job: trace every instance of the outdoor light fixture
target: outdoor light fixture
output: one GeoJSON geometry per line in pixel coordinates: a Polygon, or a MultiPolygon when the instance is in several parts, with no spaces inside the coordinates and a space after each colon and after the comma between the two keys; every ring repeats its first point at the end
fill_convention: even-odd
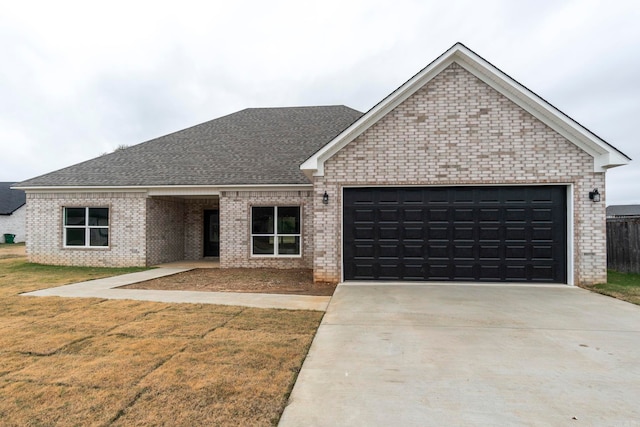
{"type": "Polygon", "coordinates": [[[322,200],[323,204],[327,205],[329,201],[329,196],[325,190],[323,197],[322,196],[322,200]]]}
{"type": "Polygon", "coordinates": [[[594,202],[600,202],[601,198],[600,199],[600,194],[597,188],[596,188],[591,192],[589,192],[589,199],[593,201],[594,202]]]}

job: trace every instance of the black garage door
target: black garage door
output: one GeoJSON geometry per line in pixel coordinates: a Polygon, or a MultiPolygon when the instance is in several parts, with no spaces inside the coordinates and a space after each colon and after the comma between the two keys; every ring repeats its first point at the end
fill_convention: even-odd
{"type": "Polygon", "coordinates": [[[503,187],[376,188],[344,188],[344,279],[351,280],[508,281],[566,283],[566,186],[503,187]]]}

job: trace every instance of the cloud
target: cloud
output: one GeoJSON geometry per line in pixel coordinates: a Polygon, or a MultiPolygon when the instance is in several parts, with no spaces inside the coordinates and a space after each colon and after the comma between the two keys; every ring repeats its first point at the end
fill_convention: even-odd
{"type": "MultiPolygon", "coordinates": [[[[635,122],[640,115],[639,51],[640,47],[640,6],[631,1],[606,2],[594,0],[552,1],[470,1],[371,0],[303,2],[289,0],[224,2],[186,1],[113,1],[108,4],[62,0],[55,2],[3,2],[0,18],[0,146],[3,157],[11,159],[0,170],[0,180],[21,180],[94,157],[121,144],[134,144],[248,107],[341,104],[366,111],[458,40],[629,155],[640,159],[639,145],[635,140],[635,122]]],[[[608,202],[621,203],[638,198],[638,190],[626,184],[637,178],[638,167],[634,164],[609,172],[608,202]]]]}

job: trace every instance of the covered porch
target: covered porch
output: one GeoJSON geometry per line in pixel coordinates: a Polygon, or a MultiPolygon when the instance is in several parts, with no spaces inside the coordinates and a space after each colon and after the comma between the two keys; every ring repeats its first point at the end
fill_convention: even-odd
{"type": "Polygon", "coordinates": [[[218,268],[220,253],[220,198],[218,193],[209,195],[152,195],[147,199],[146,232],[146,251],[147,265],[152,266],[168,264],[192,264],[197,266],[188,268],[218,268]]]}

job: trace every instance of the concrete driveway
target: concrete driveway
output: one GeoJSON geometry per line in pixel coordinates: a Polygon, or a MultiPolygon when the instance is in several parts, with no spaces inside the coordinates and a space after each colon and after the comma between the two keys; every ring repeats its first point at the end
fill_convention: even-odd
{"type": "Polygon", "coordinates": [[[508,286],[372,284],[340,284],[330,303],[280,422],[280,426],[640,426],[640,307],[573,287],[563,286],[508,286]]]}

